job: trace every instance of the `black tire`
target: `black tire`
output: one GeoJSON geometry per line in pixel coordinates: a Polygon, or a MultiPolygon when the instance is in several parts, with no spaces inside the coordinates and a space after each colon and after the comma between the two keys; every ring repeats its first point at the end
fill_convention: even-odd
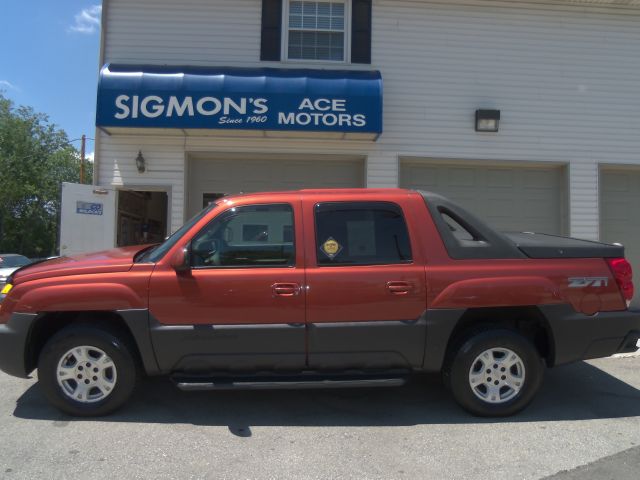
{"type": "Polygon", "coordinates": [[[57,408],[70,415],[86,417],[93,416],[103,416],[111,413],[122,406],[130,397],[136,384],[138,375],[138,369],[133,350],[122,334],[117,334],[106,329],[87,325],[72,325],[55,334],[45,345],[39,356],[38,367],[38,374],[39,384],[49,402],[57,408]],[[78,401],[70,397],[58,382],[57,375],[59,362],[70,350],[81,346],[88,346],[102,350],[113,362],[117,374],[113,387],[104,398],[90,403],[78,401]]]}
{"type": "MultiPolygon", "coordinates": [[[[490,417],[501,417],[513,415],[521,411],[532,401],[542,382],[545,366],[536,348],[530,340],[513,331],[505,329],[492,329],[473,334],[462,341],[454,352],[444,373],[446,382],[450,388],[456,401],[466,410],[475,416],[490,417]],[[476,384],[476,389],[472,388],[470,377],[472,366],[476,369],[483,365],[482,360],[475,362],[481,354],[492,349],[507,349],[518,355],[524,368],[524,378],[518,391],[508,386],[500,387],[500,392],[495,403],[484,399],[479,396],[486,395],[487,399],[492,395],[486,389],[487,384],[492,385],[493,380],[499,381],[501,377],[496,379],[489,376],[494,373],[477,372],[482,376],[481,384],[476,384]],[[486,382],[485,374],[492,382],[486,382]],[[501,395],[505,397],[502,401],[501,395]]],[[[519,372],[516,365],[514,372],[519,372]]]]}

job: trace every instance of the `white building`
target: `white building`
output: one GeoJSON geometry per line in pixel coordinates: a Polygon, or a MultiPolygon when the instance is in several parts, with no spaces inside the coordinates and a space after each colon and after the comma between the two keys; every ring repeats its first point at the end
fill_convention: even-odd
{"type": "Polygon", "coordinates": [[[410,187],[442,192],[503,230],[529,230],[624,243],[640,272],[640,0],[439,0],[320,0],[104,0],[101,57],[102,69],[96,139],[95,179],[106,199],[114,188],[118,201],[106,231],[100,233],[106,246],[159,237],[175,229],[217,195],[233,192],[314,187],[410,187]],[[273,97],[267,87],[290,73],[309,89],[280,91],[287,99],[273,97]],[[500,111],[498,132],[476,131],[476,110],[500,111]],[[290,112],[318,115],[303,118],[293,129],[290,112]],[[365,128],[356,127],[355,115],[367,109],[365,128]],[[297,112],[289,106],[281,119],[280,101],[297,103],[297,112]],[[250,82],[231,80],[243,67],[250,82]],[[368,97],[359,97],[359,79],[364,77],[368,97]],[[266,100],[267,111],[254,105],[255,98],[266,100]],[[378,72],[384,86],[375,98],[378,72]],[[224,116],[242,123],[224,125],[224,116]],[[136,159],[144,161],[144,171],[137,169],[136,159]],[[340,113],[352,116],[339,125],[340,113]],[[281,72],[288,69],[312,69],[305,72],[281,72]],[[381,94],[383,111],[376,109],[381,94]]]}

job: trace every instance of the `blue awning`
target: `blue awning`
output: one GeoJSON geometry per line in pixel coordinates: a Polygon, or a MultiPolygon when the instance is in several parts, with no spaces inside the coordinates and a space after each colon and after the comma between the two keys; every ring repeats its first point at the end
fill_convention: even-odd
{"type": "Polygon", "coordinates": [[[102,68],[99,81],[96,126],[101,127],[203,129],[365,133],[379,135],[382,131],[382,79],[379,71],[325,70],[260,68],[256,69],[114,65],[110,64],[102,68]]]}

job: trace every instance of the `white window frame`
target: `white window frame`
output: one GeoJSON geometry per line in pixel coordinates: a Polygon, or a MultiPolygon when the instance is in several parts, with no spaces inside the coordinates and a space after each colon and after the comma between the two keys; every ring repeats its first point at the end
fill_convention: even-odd
{"type": "Polygon", "coordinates": [[[291,0],[284,0],[282,12],[281,58],[284,62],[323,64],[337,65],[342,64],[351,64],[351,38],[352,16],[351,0],[326,0],[329,1],[340,1],[344,3],[345,7],[345,16],[344,20],[345,24],[344,33],[344,57],[342,61],[336,60],[310,59],[289,59],[288,55],[289,35],[290,31],[289,26],[289,18],[290,4],[291,0]]]}

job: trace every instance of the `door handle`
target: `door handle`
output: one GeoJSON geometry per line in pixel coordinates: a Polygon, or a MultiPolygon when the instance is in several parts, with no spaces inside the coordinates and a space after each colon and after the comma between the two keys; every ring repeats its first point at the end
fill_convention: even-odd
{"type": "Polygon", "coordinates": [[[406,295],[411,291],[412,287],[411,283],[400,281],[391,281],[386,284],[387,289],[391,294],[398,295],[406,295]]]}
{"type": "Polygon", "coordinates": [[[283,296],[288,297],[298,295],[300,291],[300,286],[296,283],[276,283],[272,285],[272,289],[274,296],[283,296]]]}

